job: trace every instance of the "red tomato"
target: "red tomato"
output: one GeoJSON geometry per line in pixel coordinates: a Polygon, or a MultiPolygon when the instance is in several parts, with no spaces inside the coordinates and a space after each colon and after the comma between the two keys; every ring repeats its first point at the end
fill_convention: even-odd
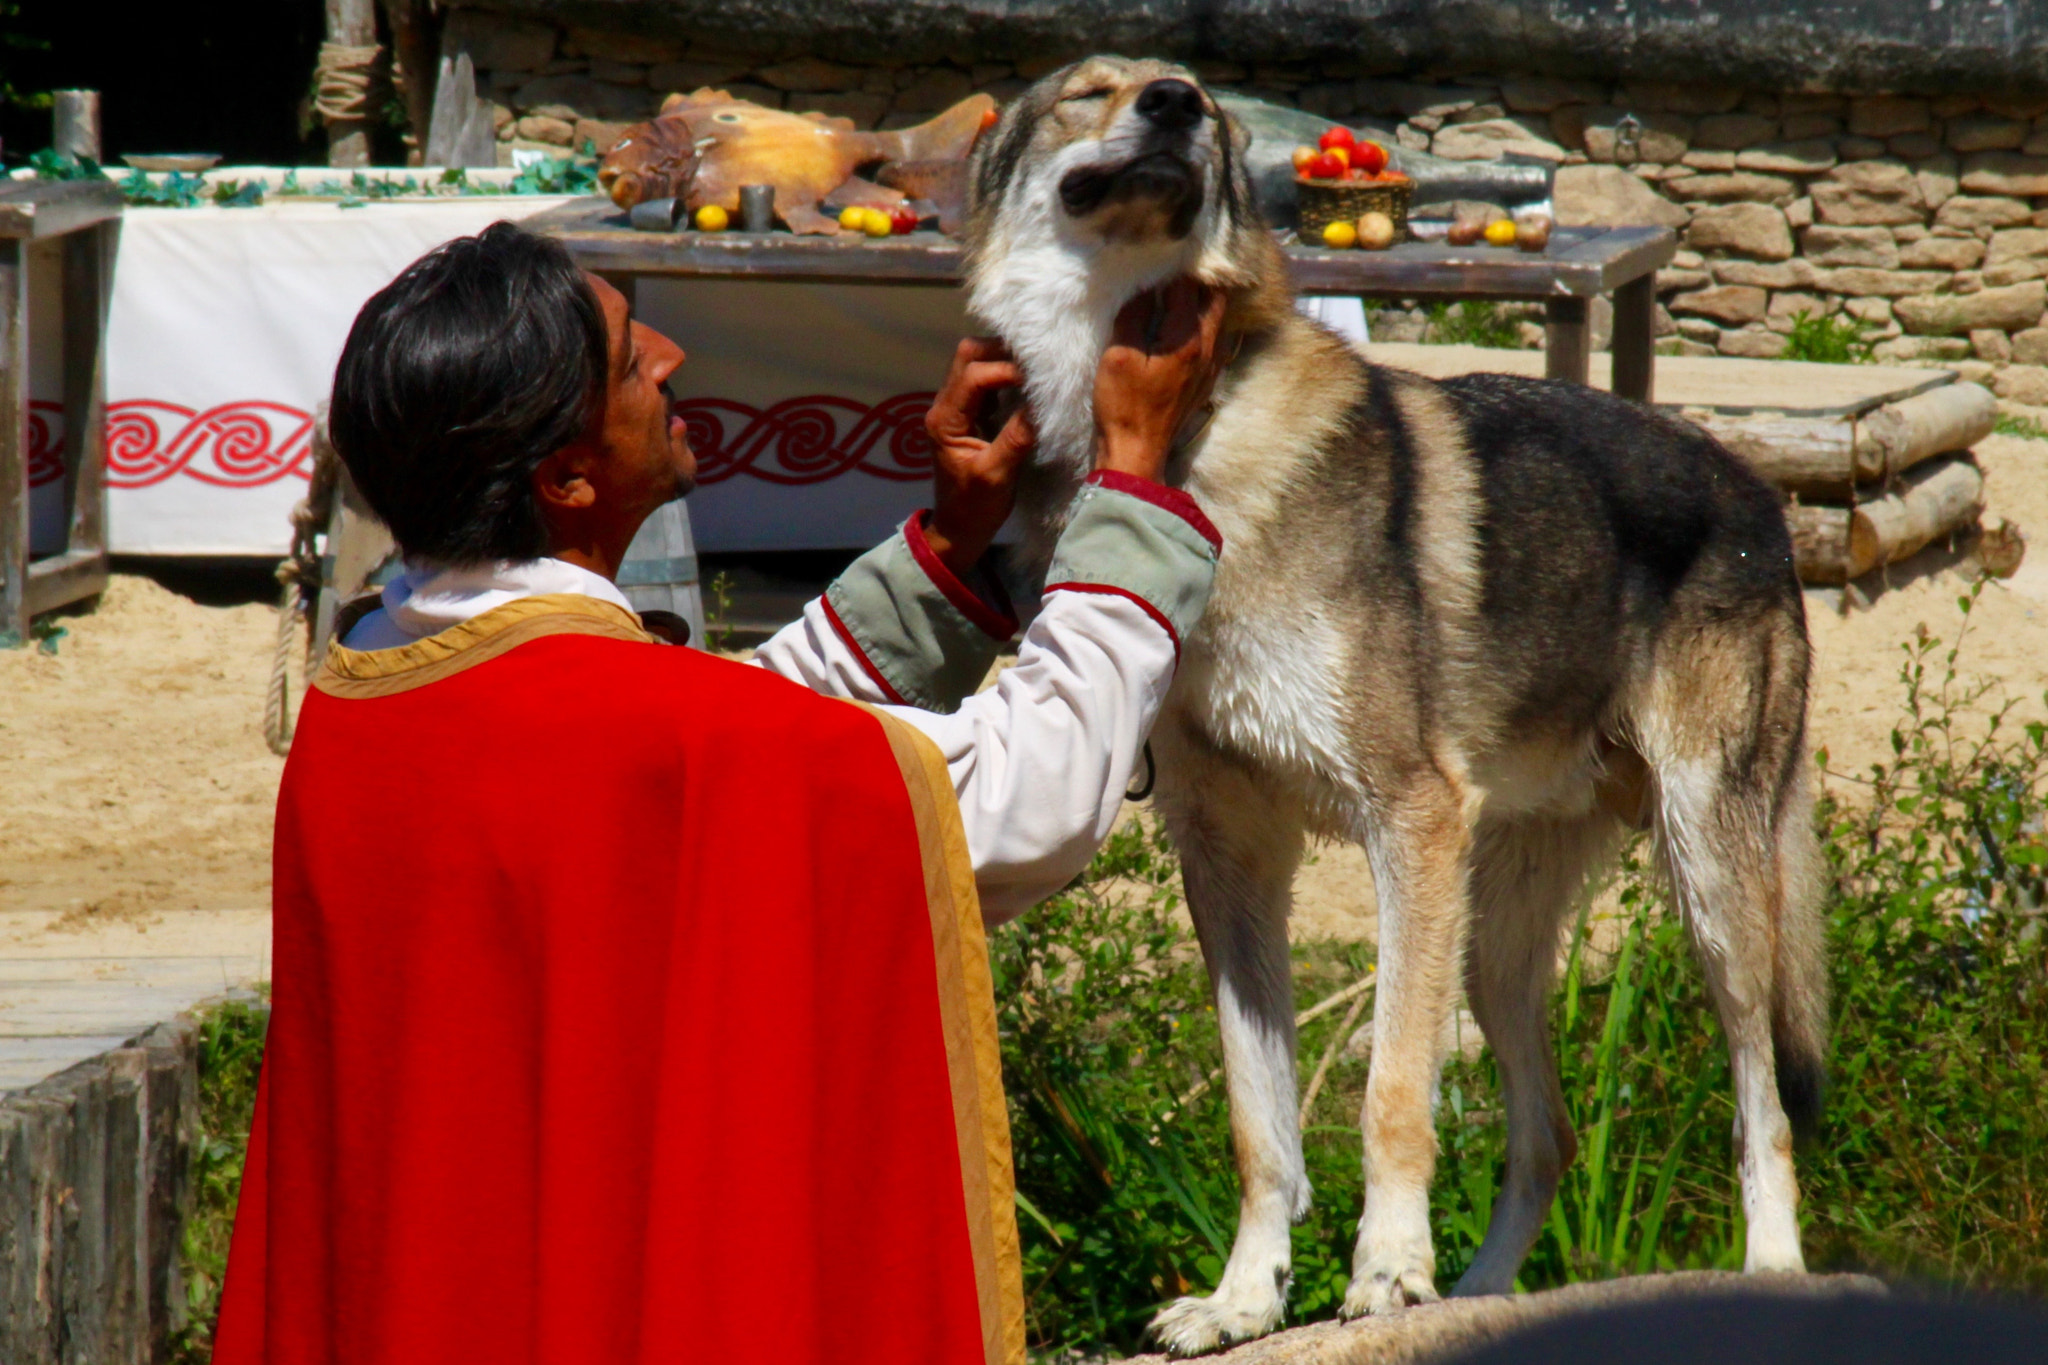
{"type": "Polygon", "coordinates": [[[1319,140],[1319,147],[1326,152],[1336,148],[1350,149],[1357,141],[1354,135],[1347,127],[1335,126],[1323,132],[1319,140]]]}
{"type": "Polygon", "coordinates": [[[1388,158],[1385,149],[1377,143],[1369,141],[1359,141],[1352,152],[1351,159],[1353,166],[1363,169],[1370,175],[1375,175],[1385,168],[1388,158]]]}
{"type": "Polygon", "coordinates": [[[889,214],[893,236],[911,233],[917,230],[920,220],[918,214],[907,204],[902,204],[889,214]]]}
{"type": "Polygon", "coordinates": [[[1318,155],[1308,166],[1307,173],[1312,179],[1341,179],[1347,169],[1345,161],[1336,154],[1327,151],[1318,155]]]}

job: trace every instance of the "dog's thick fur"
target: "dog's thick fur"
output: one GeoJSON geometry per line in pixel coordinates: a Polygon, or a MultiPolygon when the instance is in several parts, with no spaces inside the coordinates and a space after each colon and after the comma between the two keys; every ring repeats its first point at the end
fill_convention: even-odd
{"type": "Polygon", "coordinates": [[[1269,1331],[1283,1315],[1290,1226],[1311,1199],[1300,1150],[1286,923],[1292,877],[1308,834],[1363,843],[1379,895],[1379,979],[1363,1125],[1365,1195],[1345,1313],[1383,1312],[1436,1297],[1428,1208],[1442,1026],[1461,986],[1501,1065],[1509,1132],[1508,1168],[1483,1247],[1456,1292],[1507,1292],[1575,1151],[1547,1035],[1546,1002],[1566,913],[1627,827],[1651,828],[1731,1046],[1748,1269],[1800,1269],[1790,1115],[1806,1126],[1820,1103],[1826,1006],[1804,733],[1810,647],[1787,534],[1774,494],[1700,430],[1585,387],[1490,374],[1437,382],[1371,364],[1292,308],[1283,259],[1252,205],[1238,134],[1188,71],[1161,63],[1096,57],[1046,77],[1011,106],[970,169],[971,306],[1021,361],[1041,440],[1024,505],[1043,551],[1093,459],[1092,377],[1120,304],[1183,272],[1230,291],[1216,412],[1169,468],[1226,537],[1213,595],[1154,732],[1159,804],[1183,858],[1186,894],[1216,990],[1242,1199],[1236,1244],[1214,1295],[1170,1304],[1153,1325],[1168,1348],[1190,1354],[1269,1331]]]}

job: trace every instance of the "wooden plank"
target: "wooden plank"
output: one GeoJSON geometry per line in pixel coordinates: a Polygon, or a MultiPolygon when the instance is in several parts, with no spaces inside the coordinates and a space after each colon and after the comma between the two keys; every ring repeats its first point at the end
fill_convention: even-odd
{"type": "Polygon", "coordinates": [[[27,252],[20,239],[0,239],[0,576],[0,643],[19,644],[28,638],[27,571],[30,537],[26,436],[29,398],[27,343],[27,252]]]}
{"type": "Polygon", "coordinates": [[[118,187],[111,181],[0,182],[0,238],[51,237],[120,216],[124,200],[118,187]]]}
{"type": "Polygon", "coordinates": [[[63,239],[63,286],[62,393],[65,411],[64,524],[69,548],[104,552],[106,547],[105,438],[105,399],[106,329],[110,305],[113,252],[119,225],[111,222],[83,229],[63,239]]]}
{"type": "Polygon", "coordinates": [[[102,593],[109,579],[109,558],[103,550],[76,548],[29,562],[25,578],[26,618],[102,593]]]}
{"type": "MultiPolygon", "coordinates": [[[[585,268],[604,275],[635,273],[673,278],[785,279],[818,282],[957,284],[964,276],[965,250],[957,241],[925,234],[880,240],[851,237],[637,232],[606,201],[586,198],[528,218],[525,227],[559,237],[585,268]]],[[[1590,296],[1653,271],[1675,251],[1675,237],[1666,229],[1559,228],[1544,254],[1411,241],[1382,252],[1340,251],[1296,245],[1284,249],[1296,287],[1304,292],[1371,296],[1536,298],[1590,296]]]]}

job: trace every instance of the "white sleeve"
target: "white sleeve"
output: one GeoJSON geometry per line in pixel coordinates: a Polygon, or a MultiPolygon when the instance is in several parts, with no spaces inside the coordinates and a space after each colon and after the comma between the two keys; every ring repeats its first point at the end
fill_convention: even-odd
{"type": "Polygon", "coordinates": [[[1126,596],[1079,591],[1052,592],[1025,637],[1016,665],[1002,672],[991,689],[968,698],[950,715],[900,705],[886,708],[931,738],[948,763],[976,876],[985,921],[1004,922],[1058,891],[1083,870],[1114,823],[1150,730],[1172,681],[1177,651],[1173,636],[1142,604],[1126,596]]]}
{"type": "Polygon", "coordinates": [[[1044,604],[1020,646],[1017,662],[988,691],[973,695],[1009,625],[1006,616],[967,589],[930,555],[915,517],[899,536],[870,552],[756,653],[755,663],[823,694],[881,705],[932,739],[949,766],[987,922],[1007,921],[1079,875],[1109,832],[1177,667],[1181,637],[1202,615],[1221,547],[1221,538],[1186,494],[1122,476],[1096,474],[1083,489],[1051,565],[1044,604]]]}

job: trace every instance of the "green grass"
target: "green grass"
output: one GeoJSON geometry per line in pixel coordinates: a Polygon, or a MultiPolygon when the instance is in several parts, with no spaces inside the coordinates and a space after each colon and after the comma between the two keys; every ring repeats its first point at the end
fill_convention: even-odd
{"type": "Polygon", "coordinates": [[[1518,321],[1495,302],[1480,300],[1463,300],[1455,303],[1435,302],[1425,308],[1428,324],[1423,338],[1427,344],[1468,345],[1499,349],[1515,349],[1521,346],[1518,321]]]}
{"type": "Polygon", "coordinates": [[[2033,419],[2012,414],[2000,414],[1996,421],[1994,428],[1995,433],[2031,439],[2048,439],[2048,427],[2033,419]]]}
{"type": "Polygon", "coordinates": [[[201,1365],[209,1359],[244,1163],[269,1013],[267,1004],[230,1000],[207,1011],[199,1021],[198,1059],[200,1112],[190,1171],[192,1201],[181,1244],[181,1264],[186,1296],[186,1324],[172,1340],[172,1365],[201,1365]]]}
{"type": "Polygon", "coordinates": [[[1840,364],[1872,364],[1876,337],[1870,324],[1846,314],[1816,315],[1806,309],[1793,314],[1791,329],[1781,359],[1840,364]]]}

